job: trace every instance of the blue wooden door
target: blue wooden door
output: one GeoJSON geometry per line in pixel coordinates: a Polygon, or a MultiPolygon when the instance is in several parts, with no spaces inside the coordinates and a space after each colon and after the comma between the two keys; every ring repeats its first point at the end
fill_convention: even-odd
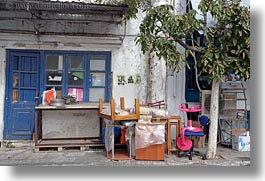
{"type": "Polygon", "coordinates": [[[35,107],[38,103],[39,99],[39,89],[40,73],[39,69],[40,61],[40,54],[36,52],[8,51],[7,53],[6,78],[5,114],[4,139],[11,140],[23,140],[32,139],[32,136],[34,128],[34,111],[35,107]]]}

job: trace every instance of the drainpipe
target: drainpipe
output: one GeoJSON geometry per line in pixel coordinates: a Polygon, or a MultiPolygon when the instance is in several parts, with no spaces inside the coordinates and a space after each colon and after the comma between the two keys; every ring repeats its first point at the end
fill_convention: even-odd
{"type": "MultiPolygon", "coordinates": [[[[186,80],[185,75],[185,70],[181,69],[179,73],[178,74],[174,73],[174,96],[179,97],[176,95],[180,95],[179,98],[179,100],[176,100],[176,103],[180,102],[181,103],[186,103],[185,96],[185,84],[186,80]],[[175,83],[177,80],[179,84],[178,85],[182,87],[177,89],[175,83]],[[178,91],[180,92],[177,92],[178,91]]],[[[174,14],[176,15],[180,13],[182,13],[180,7],[185,8],[186,2],[184,2],[186,0],[173,0],[174,14]],[[180,6],[177,6],[177,2],[178,4],[180,6]],[[183,4],[184,3],[184,6],[182,6],[183,4]]],[[[182,111],[178,110],[179,111],[179,115],[182,117],[184,125],[188,124],[187,123],[187,113],[182,111]]],[[[178,49],[178,44],[176,41],[176,46],[178,49]]],[[[178,106],[177,104],[176,109],[178,109],[179,104],[178,106]]]]}

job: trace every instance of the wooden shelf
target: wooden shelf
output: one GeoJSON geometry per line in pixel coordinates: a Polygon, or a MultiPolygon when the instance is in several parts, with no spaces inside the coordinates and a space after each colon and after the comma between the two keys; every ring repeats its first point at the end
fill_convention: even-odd
{"type": "Polygon", "coordinates": [[[224,145],[228,144],[232,145],[232,135],[233,135],[240,132],[238,130],[243,131],[241,130],[245,131],[247,127],[247,101],[246,92],[247,88],[244,85],[242,81],[229,81],[220,84],[220,103],[219,118],[220,140],[221,144],[225,144],[224,145]]]}
{"type": "Polygon", "coordinates": [[[247,110],[243,109],[226,109],[222,110],[222,112],[245,112],[247,110]]]}

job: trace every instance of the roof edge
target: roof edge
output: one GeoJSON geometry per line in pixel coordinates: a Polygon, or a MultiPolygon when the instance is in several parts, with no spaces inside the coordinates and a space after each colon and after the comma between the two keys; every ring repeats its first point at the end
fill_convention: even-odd
{"type": "Polygon", "coordinates": [[[77,13],[80,12],[85,13],[88,9],[91,13],[91,11],[108,11],[111,15],[112,13],[110,12],[115,12],[116,15],[118,11],[119,12],[124,15],[125,11],[128,7],[127,5],[113,5],[97,4],[93,3],[77,2],[71,2],[51,1],[31,0],[2,0],[0,3],[0,10],[19,11],[30,11],[34,10],[51,11],[62,11],[73,12],[77,13]]]}

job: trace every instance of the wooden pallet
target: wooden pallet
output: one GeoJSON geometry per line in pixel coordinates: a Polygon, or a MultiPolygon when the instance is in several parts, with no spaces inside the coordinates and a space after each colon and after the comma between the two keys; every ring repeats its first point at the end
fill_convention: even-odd
{"type": "Polygon", "coordinates": [[[69,151],[84,151],[86,150],[86,146],[79,146],[81,145],[77,146],[79,145],[73,146],[75,145],[69,145],[59,146],[53,145],[55,146],[37,146],[34,148],[34,152],[54,152],[69,151]]]}
{"type": "MultiPolygon", "coordinates": [[[[34,150],[36,152],[51,152],[70,151],[105,151],[105,144],[101,143],[101,141],[97,140],[42,140],[39,145],[35,145],[34,150]]],[[[115,147],[119,149],[126,149],[126,145],[124,144],[116,144],[115,142],[115,147]]]]}
{"type": "Polygon", "coordinates": [[[44,140],[39,143],[41,144],[35,145],[34,150],[36,152],[47,152],[73,151],[78,151],[97,150],[104,150],[106,146],[99,141],[97,140],[90,140],[92,141],[84,140],[44,140]]]}

